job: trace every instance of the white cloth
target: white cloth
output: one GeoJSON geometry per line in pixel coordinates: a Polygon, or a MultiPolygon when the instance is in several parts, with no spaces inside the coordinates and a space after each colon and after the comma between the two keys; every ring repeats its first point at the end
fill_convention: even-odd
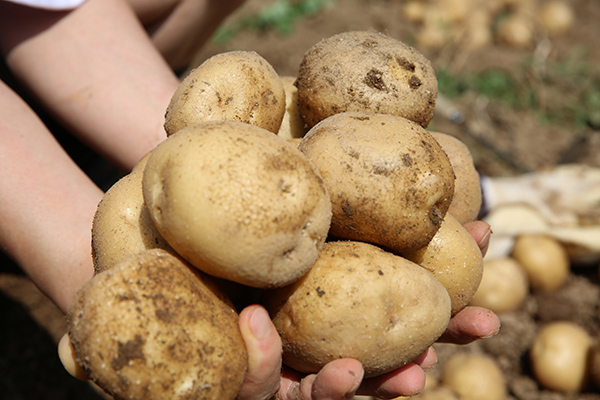
{"type": "Polygon", "coordinates": [[[86,0],[3,0],[14,3],[36,8],[51,10],[66,10],[73,9],[77,7],[82,4],[86,0]]]}

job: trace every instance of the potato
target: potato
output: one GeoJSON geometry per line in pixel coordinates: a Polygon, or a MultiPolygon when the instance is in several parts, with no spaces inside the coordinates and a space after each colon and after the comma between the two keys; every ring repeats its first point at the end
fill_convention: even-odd
{"type": "Polygon", "coordinates": [[[252,51],[232,51],[214,55],[189,73],[176,90],[166,111],[164,126],[168,136],[187,126],[200,122],[218,120],[245,122],[258,126],[275,133],[279,130],[285,110],[285,92],[280,78],[274,69],[263,57],[252,51]]]}
{"type": "Polygon", "coordinates": [[[485,260],[482,279],[478,289],[472,299],[469,305],[484,307],[498,314],[516,310],[521,306],[529,294],[529,281],[526,273],[522,266],[512,257],[504,257],[485,260]]]}
{"type": "Polygon", "coordinates": [[[96,273],[111,268],[126,256],[138,253],[148,249],[158,248],[173,251],[154,225],[144,202],[142,186],[143,169],[136,169],[122,178],[109,188],[99,203],[93,220],[92,231],[92,252],[93,262],[96,273]]]}
{"type": "Polygon", "coordinates": [[[541,5],[538,17],[540,23],[546,34],[552,36],[565,33],[572,27],[575,22],[575,14],[573,8],[569,2],[562,0],[550,0],[541,5]]]}
{"type": "Polygon", "coordinates": [[[424,247],[415,251],[402,253],[403,256],[430,271],[443,285],[449,293],[452,304],[452,316],[468,305],[479,287],[483,273],[483,259],[481,251],[475,240],[451,214],[446,214],[444,222],[429,243],[424,247]]]}
{"type": "Polygon", "coordinates": [[[297,147],[316,165],[322,176],[331,198],[333,214],[330,235],[340,238],[367,242],[384,246],[395,252],[411,251],[426,246],[441,225],[452,198],[454,190],[454,173],[449,159],[436,140],[421,126],[403,117],[363,112],[347,112],[334,115],[322,121],[311,129],[297,147]]]}
{"type": "Polygon", "coordinates": [[[307,373],[318,372],[327,362],[344,357],[355,358],[361,362],[365,370],[365,376],[376,376],[398,368],[412,361],[434,343],[445,330],[450,318],[450,300],[448,294],[441,284],[426,270],[407,260],[367,243],[347,241],[326,242],[313,267],[298,281],[291,285],[265,292],[265,304],[282,339],[284,363],[299,371],[307,373]]]}
{"type": "Polygon", "coordinates": [[[416,50],[400,41],[380,33],[361,31],[351,31],[342,33],[323,39],[315,44],[305,53],[300,65],[296,83],[298,90],[298,106],[305,122],[310,127],[329,116],[346,111],[370,111],[375,113],[399,115],[426,127],[432,119],[437,95],[437,81],[435,72],[429,60],[416,50]]]}
{"type": "Polygon", "coordinates": [[[469,149],[462,141],[450,135],[439,132],[430,132],[448,156],[452,165],[456,178],[453,198],[448,211],[462,224],[476,220],[480,210],[482,202],[482,195],[479,177],[479,174],[476,169],[469,149]]]}
{"type": "Polygon", "coordinates": [[[242,384],[247,366],[247,352],[237,324],[237,313],[206,276],[201,275],[176,257],[160,249],[152,249],[125,258],[111,269],[100,273],[83,285],[77,294],[68,316],[69,335],[78,361],[93,381],[117,399],[143,400],[164,399],[234,399],[242,384]]]}
{"type": "Polygon", "coordinates": [[[507,395],[507,389],[504,376],[499,366],[495,360],[484,354],[468,353],[463,352],[454,354],[444,363],[442,371],[442,385],[449,387],[457,394],[461,400],[505,400],[507,395]]]}
{"type": "Polygon", "coordinates": [[[531,288],[535,291],[553,291],[563,286],[569,276],[570,270],[570,264],[568,255],[563,245],[554,238],[543,234],[521,234],[516,239],[511,254],[523,267],[527,273],[530,283],[531,288]]]}
{"type": "Polygon", "coordinates": [[[294,85],[296,78],[288,76],[281,77],[285,93],[285,102],[286,106],[284,115],[277,135],[288,140],[299,138],[301,138],[307,133],[308,129],[305,125],[298,108],[298,98],[297,89],[294,85]]]}
{"type": "Polygon", "coordinates": [[[530,359],[534,377],[540,385],[547,389],[561,392],[572,393],[580,391],[586,383],[588,376],[588,360],[591,354],[591,337],[581,326],[569,321],[557,321],[548,324],[539,331],[530,349],[530,359]]]}
{"type": "Polygon", "coordinates": [[[211,275],[258,288],[276,287],[290,283],[302,276],[313,264],[327,235],[331,219],[331,204],[327,190],[317,170],[303,154],[291,144],[266,130],[246,123],[226,121],[211,121],[187,127],[170,136],[154,149],[144,169],[143,184],[144,198],[154,224],[162,235],[177,253],[201,270],[211,275]]]}

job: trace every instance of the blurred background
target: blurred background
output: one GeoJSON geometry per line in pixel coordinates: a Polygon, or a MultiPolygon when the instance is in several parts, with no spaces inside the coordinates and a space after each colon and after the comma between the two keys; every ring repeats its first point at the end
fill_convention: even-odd
{"type": "MultiPolygon", "coordinates": [[[[482,294],[479,301],[498,312],[504,326],[498,336],[466,346],[436,345],[440,361],[428,377],[430,399],[496,399],[543,400],[600,399],[600,372],[594,372],[594,358],[600,330],[600,286],[598,277],[600,236],[600,186],[597,169],[600,165],[600,2],[596,0],[249,0],[219,28],[210,44],[199,53],[190,69],[214,54],[230,50],[254,50],[267,59],[281,76],[296,76],[304,52],[321,39],[350,29],[381,31],[416,48],[432,61],[438,78],[439,97],[434,118],[428,129],[454,135],[469,147],[477,170],[494,181],[511,184],[513,203],[488,210],[494,232],[493,247],[485,262],[498,259],[514,265],[500,268],[505,274],[517,263],[516,282],[494,275],[489,297],[482,294]],[[477,387],[459,388],[444,372],[444,367],[456,354],[482,356],[491,362],[492,372],[475,377],[484,394],[479,396],[477,387]],[[554,371],[551,362],[544,361],[550,370],[544,377],[537,372],[532,355],[534,345],[555,349],[547,357],[562,360],[554,371]],[[556,322],[569,322],[569,339],[539,343],[542,329],[556,322]],[[529,239],[547,239],[548,245],[535,242],[521,246],[538,250],[536,255],[513,254],[514,245],[525,235],[529,239]],[[556,377],[575,372],[573,379],[564,384],[556,377]],[[562,260],[557,273],[549,267],[555,260],[562,260]],[[494,384],[501,388],[497,395],[490,392],[494,384]],[[531,192],[531,187],[539,187],[541,192],[531,192]]],[[[101,399],[101,395],[85,382],[76,381],[63,370],[56,353],[56,343],[66,329],[64,317],[9,260],[3,258],[0,270],[0,399],[101,399]]]]}

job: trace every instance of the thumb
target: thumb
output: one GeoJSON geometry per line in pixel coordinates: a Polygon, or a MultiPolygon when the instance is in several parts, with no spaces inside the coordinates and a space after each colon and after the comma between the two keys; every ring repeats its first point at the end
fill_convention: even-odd
{"type": "Polygon", "coordinates": [[[251,400],[270,399],[279,391],[282,358],[281,357],[281,340],[266,310],[258,305],[251,305],[242,310],[239,317],[239,327],[248,352],[248,369],[242,387],[238,396],[238,400],[251,400]]]}
{"type": "Polygon", "coordinates": [[[87,380],[89,379],[83,368],[76,362],[76,356],[71,342],[68,334],[66,332],[60,340],[58,346],[58,350],[59,358],[67,372],[77,379],[83,380],[87,380]]]}

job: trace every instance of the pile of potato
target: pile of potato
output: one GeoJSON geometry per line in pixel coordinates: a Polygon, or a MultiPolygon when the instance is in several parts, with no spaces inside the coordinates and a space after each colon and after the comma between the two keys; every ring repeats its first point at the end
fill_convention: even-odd
{"type": "Polygon", "coordinates": [[[366,376],[377,376],[405,365],[431,346],[445,330],[450,318],[470,302],[480,283],[484,264],[478,245],[461,225],[476,218],[481,201],[478,177],[467,148],[452,136],[426,131],[436,104],[437,82],[431,63],[414,49],[386,35],[370,32],[346,32],[322,40],[306,52],[297,77],[279,77],[270,64],[254,52],[236,51],[215,55],[185,77],[166,111],[165,128],[169,136],[108,191],[98,207],[92,230],[92,251],[97,274],[79,291],[69,316],[70,337],[79,363],[97,384],[117,399],[235,398],[246,373],[246,351],[237,324],[237,313],[244,305],[259,301],[267,308],[282,339],[284,364],[305,373],[316,372],[329,361],[342,357],[357,358],[365,367],[366,376]]]}

